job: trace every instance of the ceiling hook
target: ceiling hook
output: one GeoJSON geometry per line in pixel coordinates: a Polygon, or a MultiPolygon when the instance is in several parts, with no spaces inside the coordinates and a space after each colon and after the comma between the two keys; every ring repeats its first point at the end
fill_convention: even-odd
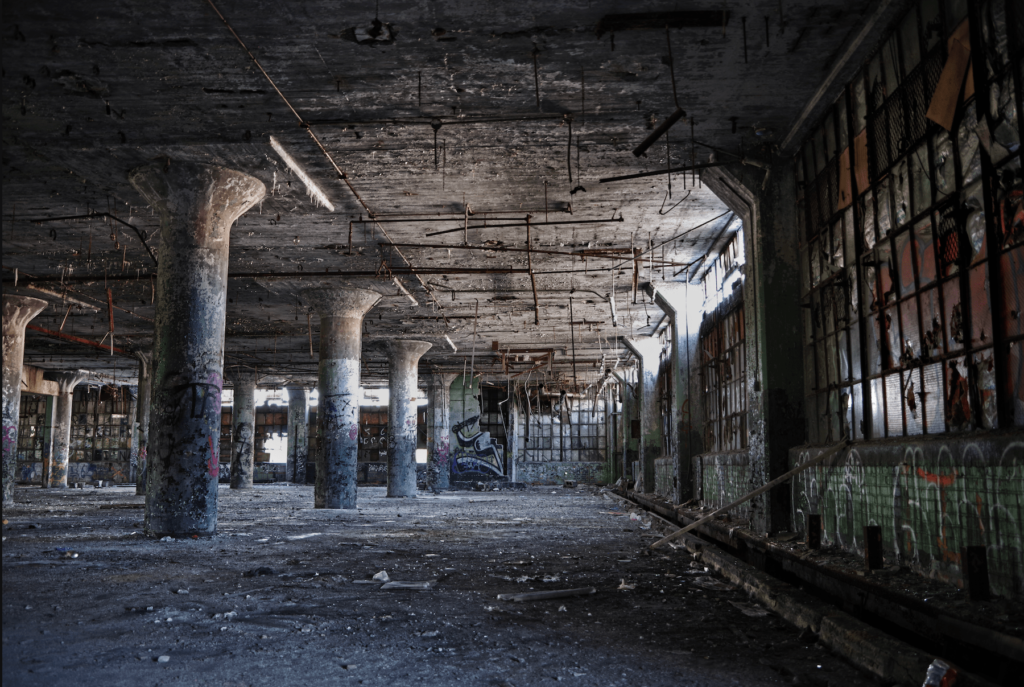
{"type": "Polygon", "coordinates": [[[689,189],[686,194],[683,198],[672,206],[667,210],[664,210],[665,204],[668,198],[668,192],[667,190],[662,204],[661,209],[659,209],[659,215],[666,215],[679,206],[682,202],[686,200],[691,193],[689,189]]]}

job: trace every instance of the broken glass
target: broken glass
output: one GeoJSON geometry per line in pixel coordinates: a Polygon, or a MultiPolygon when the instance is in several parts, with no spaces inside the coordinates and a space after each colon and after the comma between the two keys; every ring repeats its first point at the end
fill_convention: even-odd
{"type": "Polygon", "coordinates": [[[894,194],[895,216],[897,225],[901,226],[909,219],[911,212],[909,205],[910,199],[908,165],[905,157],[898,164],[894,172],[895,183],[894,190],[894,194]]]}
{"type": "Polygon", "coordinates": [[[921,145],[910,155],[913,193],[913,201],[912,212],[916,217],[931,205],[931,185],[928,161],[928,150],[927,145],[921,145]]]}
{"type": "Polygon", "coordinates": [[[862,224],[861,233],[864,250],[869,250],[873,248],[876,242],[875,229],[875,212],[872,191],[868,191],[862,197],[859,216],[862,224]]]}
{"type": "Polygon", "coordinates": [[[903,390],[902,397],[905,414],[906,426],[908,435],[920,435],[924,432],[920,376],[920,370],[915,369],[903,373],[903,390]]]}
{"type": "Polygon", "coordinates": [[[965,189],[962,194],[963,204],[968,213],[965,225],[972,252],[971,257],[971,264],[976,263],[986,257],[986,226],[981,183],[978,182],[965,189]]]}
{"type": "Polygon", "coordinates": [[[946,424],[949,431],[965,431],[971,429],[973,422],[973,415],[969,399],[969,384],[967,374],[966,361],[963,357],[948,361],[946,371],[946,391],[945,408],[946,424]]]}
{"type": "Polygon", "coordinates": [[[878,184],[876,201],[877,207],[877,215],[876,236],[880,240],[888,236],[892,228],[892,220],[890,210],[889,187],[889,179],[887,178],[878,184]]]}
{"type": "Polygon", "coordinates": [[[967,186],[975,181],[980,177],[981,171],[980,144],[977,132],[978,124],[974,102],[964,108],[964,115],[958,130],[958,142],[959,152],[963,174],[963,185],[967,186]]]}
{"type": "Polygon", "coordinates": [[[991,349],[973,355],[973,360],[980,404],[980,411],[979,415],[981,427],[985,429],[994,429],[998,427],[998,415],[996,403],[996,386],[993,353],[991,349]]]}
{"type": "Polygon", "coordinates": [[[945,130],[940,130],[933,140],[935,155],[935,182],[938,200],[941,200],[954,192],[956,187],[953,154],[953,146],[948,134],[945,130]]]}
{"type": "Polygon", "coordinates": [[[860,72],[853,82],[854,124],[854,130],[857,135],[866,127],[867,103],[865,87],[865,75],[860,72]]]}
{"type": "Polygon", "coordinates": [[[921,352],[923,357],[930,358],[936,358],[942,354],[943,332],[942,328],[938,295],[938,289],[932,288],[922,292],[920,298],[921,320],[923,324],[922,347],[921,352]]]}

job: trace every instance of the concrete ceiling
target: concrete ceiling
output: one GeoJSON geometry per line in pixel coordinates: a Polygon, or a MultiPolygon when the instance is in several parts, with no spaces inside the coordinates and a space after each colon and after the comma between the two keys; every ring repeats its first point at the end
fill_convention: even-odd
{"type": "MultiPolygon", "coordinates": [[[[317,279],[374,289],[386,296],[365,321],[364,380],[371,387],[387,380],[382,342],[400,336],[433,342],[420,367],[461,372],[470,356],[476,370],[506,378],[493,350],[555,349],[554,373],[572,382],[573,335],[579,381],[599,376],[601,364],[626,355],[620,337],[650,333],[663,314],[655,304],[630,297],[633,265],[622,252],[665,243],[646,257],[639,282],[683,281],[687,265],[721,244],[731,216],[722,202],[688,175],[673,175],[670,201],[666,175],[602,184],[598,179],[660,169],[667,165],[664,137],[639,159],[630,151],[675,109],[663,17],[608,18],[615,14],[728,9],[726,25],[670,28],[679,104],[688,114],[669,131],[673,168],[736,155],[767,161],[823,80],[841,47],[868,17],[866,0],[711,2],[380,2],[216,0],[217,7],[291,105],[291,111],[206,0],[169,3],[40,1],[3,7],[3,278],[5,291],[47,297],[53,304],[33,324],[60,330],[70,297],[95,308],[72,306],[62,332],[99,342],[109,328],[106,288],[113,294],[116,348],[146,350],[151,344],[151,276],[156,271],[140,234],[159,258],[159,222],[127,180],[128,170],[157,158],[225,164],[264,181],[269,195],[232,230],[225,365],[256,365],[265,381],[315,380],[318,324],[296,294],[317,279]],[[319,207],[269,143],[273,135],[323,191],[335,210],[319,207]],[[526,246],[525,216],[536,222],[575,222],[532,227],[538,311],[527,272],[526,246]],[[345,184],[299,121],[309,125],[350,182],[345,184]],[[95,220],[32,221],[94,212],[111,214],[95,220]],[[608,295],[615,291],[619,326],[612,326],[608,295]],[[620,251],[608,257],[571,255],[598,249],[620,251]],[[401,292],[386,270],[392,270],[419,305],[401,292]],[[445,244],[441,249],[381,244],[445,244]],[[52,298],[26,284],[63,294],[52,298]]],[[[131,359],[29,330],[25,362],[50,367],[84,367],[121,378],[135,375],[131,359]]],[[[709,23],[705,14],[670,17],[672,23],[709,23]]],[[[512,374],[530,369],[537,350],[512,367],[512,374]]]]}

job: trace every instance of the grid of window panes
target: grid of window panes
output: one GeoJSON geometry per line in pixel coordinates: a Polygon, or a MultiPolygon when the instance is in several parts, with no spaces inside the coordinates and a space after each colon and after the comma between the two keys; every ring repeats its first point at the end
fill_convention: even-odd
{"type": "MultiPolygon", "coordinates": [[[[1022,423],[1021,328],[1019,316],[1024,276],[1020,215],[1019,97],[1009,65],[1004,0],[978,3],[977,18],[992,50],[978,52],[999,58],[985,60],[989,80],[977,92],[993,94],[991,98],[963,98],[950,133],[925,117],[947,58],[947,39],[965,20],[968,8],[963,2],[928,0],[911,9],[887,41],[851,83],[800,152],[797,174],[802,192],[801,207],[807,243],[803,247],[805,370],[810,442],[829,443],[851,434],[855,439],[929,434],[999,426],[997,370],[1004,367],[1007,381],[1001,393],[1009,422],[1022,423]],[[989,251],[990,236],[999,236],[999,251],[989,251]],[[991,109],[979,125],[978,108],[991,109]],[[993,346],[1000,338],[1008,347],[993,346]]],[[[969,69],[963,88],[969,92],[975,76],[969,69]]]]}
{"type": "Polygon", "coordinates": [[[606,460],[605,405],[604,399],[568,399],[564,408],[559,398],[534,395],[530,396],[530,411],[520,415],[524,424],[519,434],[519,446],[525,461],[574,461],[594,462],[606,460]]]}
{"type": "Polygon", "coordinates": [[[701,327],[700,342],[702,360],[701,370],[704,393],[704,445],[708,453],[744,449],[747,445],[747,409],[745,331],[743,301],[737,296],[726,301],[706,317],[701,327]]]}
{"type": "Polygon", "coordinates": [[[126,387],[93,387],[81,385],[73,393],[70,461],[92,462],[128,461],[131,447],[131,428],[129,424],[133,402],[131,395],[126,387]]]}
{"type": "Polygon", "coordinates": [[[44,458],[46,433],[46,414],[47,398],[42,395],[22,393],[19,410],[19,421],[17,455],[18,462],[41,463],[44,458]]]}

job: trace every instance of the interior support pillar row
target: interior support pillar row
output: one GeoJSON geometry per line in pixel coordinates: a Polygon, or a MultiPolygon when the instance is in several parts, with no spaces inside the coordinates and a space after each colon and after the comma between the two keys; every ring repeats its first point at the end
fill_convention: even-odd
{"type": "Polygon", "coordinates": [[[655,460],[661,455],[662,441],[655,389],[659,372],[661,345],[657,339],[644,337],[623,339],[627,347],[637,358],[639,362],[637,383],[640,421],[641,426],[639,451],[640,473],[640,482],[637,486],[637,490],[646,493],[654,492],[656,479],[655,460]]]}
{"type": "Polygon", "coordinates": [[[232,423],[233,427],[230,475],[230,489],[243,489],[252,488],[254,479],[255,435],[255,401],[256,375],[254,371],[242,369],[231,370],[228,376],[233,385],[233,404],[232,423]]]}
{"type": "Polygon", "coordinates": [[[289,396],[288,415],[286,480],[295,483],[304,484],[306,480],[306,466],[308,454],[308,410],[307,393],[304,387],[287,387],[289,396]]]}
{"type": "Polygon", "coordinates": [[[49,468],[44,476],[43,487],[62,489],[68,487],[68,474],[72,421],[72,408],[74,391],[78,384],[86,378],[88,373],[82,370],[66,372],[47,372],[44,378],[57,382],[59,392],[56,398],[54,429],[54,446],[49,468]]]}
{"type": "Polygon", "coordinates": [[[14,504],[13,494],[16,468],[21,389],[26,325],[47,306],[46,301],[29,297],[4,294],[2,309],[2,366],[2,506],[5,508],[14,504]]]}
{"type": "Polygon", "coordinates": [[[431,490],[436,493],[450,489],[451,454],[450,387],[457,375],[450,373],[434,373],[431,380],[430,391],[428,431],[427,437],[428,445],[428,483],[431,490]]]}
{"type": "Polygon", "coordinates": [[[211,535],[216,531],[224,335],[230,229],[233,222],[266,194],[261,181],[237,171],[211,165],[168,160],[132,170],[128,179],[160,217],[160,247],[156,291],[152,402],[147,462],[146,529],[151,535],[211,535]]]}
{"type": "Polygon", "coordinates": [[[138,423],[135,474],[137,495],[144,495],[146,491],[147,461],[149,429],[152,388],[152,362],[149,353],[136,352],[136,356],[139,360],[137,413],[138,423]]]}
{"type": "Polygon", "coordinates": [[[319,398],[317,420],[319,441],[316,460],[315,508],[352,509],[356,507],[360,367],[362,322],[365,315],[382,297],[373,291],[332,286],[304,290],[303,301],[314,308],[321,318],[318,380],[319,398]]]}
{"type": "Polygon", "coordinates": [[[387,497],[415,497],[417,488],[416,481],[417,416],[418,364],[421,357],[432,346],[428,342],[409,340],[390,341],[388,356],[389,368],[389,424],[387,454],[388,468],[387,497]]]}

